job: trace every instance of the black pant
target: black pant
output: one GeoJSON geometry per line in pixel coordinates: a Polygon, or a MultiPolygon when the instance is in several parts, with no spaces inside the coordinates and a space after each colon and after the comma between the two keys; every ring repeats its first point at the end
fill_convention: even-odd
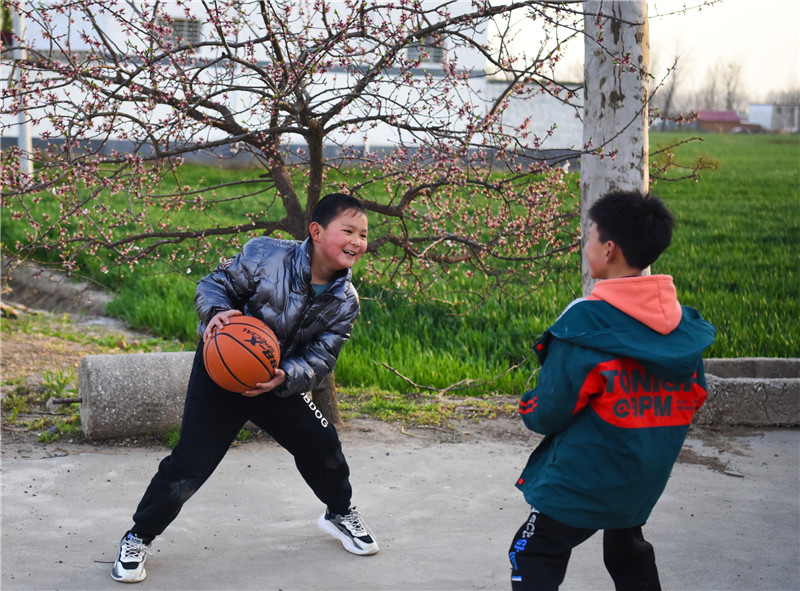
{"type": "Polygon", "coordinates": [[[283,398],[267,393],[254,397],[247,397],[224,390],[213,382],[204,368],[201,343],[195,356],[186,398],[179,442],[170,455],[162,460],[133,517],[135,525],[131,530],[146,539],[159,536],[177,516],[183,505],[211,475],[248,419],[264,430],[293,455],[298,470],[315,494],[334,513],[344,513],[349,509],[352,491],[349,480],[349,469],[343,454],[337,431],[310,403],[310,396],[296,395],[283,398]]]}
{"type": "MultiPolygon", "coordinates": [[[[563,581],[572,549],[591,537],[597,530],[572,527],[555,520],[533,509],[528,519],[517,532],[509,550],[509,557],[512,568],[512,591],[533,591],[557,590],[563,581]]],[[[661,589],[652,546],[643,538],[642,527],[604,530],[603,545],[604,563],[614,582],[617,591],[657,591],[661,589]]]]}

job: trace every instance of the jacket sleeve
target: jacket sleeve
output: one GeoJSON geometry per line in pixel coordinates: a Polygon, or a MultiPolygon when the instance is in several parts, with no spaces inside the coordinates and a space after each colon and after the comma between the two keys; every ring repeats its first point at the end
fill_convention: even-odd
{"type": "Polygon", "coordinates": [[[286,374],[286,382],[272,391],[279,397],[286,397],[311,391],[318,386],[327,375],[332,372],[344,344],[349,338],[359,310],[357,301],[355,307],[349,305],[340,310],[329,326],[313,340],[304,345],[290,357],[281,360],[280,367],[286,374]]]}
{"type": "Polygon", "coordinates": [[[212,272],[198,282],[195,295],[195,307],[203,329],[213,316],[220,311],[232,309],[237,309],[243,312],[244,305],[253,293],[253,277],[263,257],[263,250],[255,239],[246,244],[241,253],[217,266],[212,272]]]}
{"type": "Polygon", "coordinates": [[[542,363],[536,388],[525,393],[520,400],[519,411],[524,423],[528,429],[546,435],[558,433],[568,427],[577,417],[588,401],[581,393],[583,382],[589,370],[583,367],[579,360],[582,356],[578,347],[553,337],[547,333],[537,344],[537,352],[542,363]]]}

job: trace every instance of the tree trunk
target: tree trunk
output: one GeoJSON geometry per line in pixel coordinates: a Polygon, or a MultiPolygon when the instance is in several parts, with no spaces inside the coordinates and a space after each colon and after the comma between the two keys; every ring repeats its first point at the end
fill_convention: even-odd
{"type": "MultiPolygon", "coordinates": [[[[584,65],[584,110],[583,143],[590,153],[583,155],[581,161],[581,221],[583,241],[589,233],[588,210],[597,199],[611,190],[646,191],[649,185],[648,158],[649,145],[648,128],[648,94],[649,42],[648,9],[646,0],[590,0],[584,3],[585,60],[584,65]],[[608,155],[613,152],[617,153],[613,158],[608,155]]],[[[589,294],[595,282],[590,276],[588,263],[582,258],[582,286],[584,296],[589,294]]]]}
{"type": "Polygon", "coordinates": [[[341,421],[335,389],[334,375],[331,371],[312,392],[312,399],[314,403],[332,425],[339,425],[341,421]]]}

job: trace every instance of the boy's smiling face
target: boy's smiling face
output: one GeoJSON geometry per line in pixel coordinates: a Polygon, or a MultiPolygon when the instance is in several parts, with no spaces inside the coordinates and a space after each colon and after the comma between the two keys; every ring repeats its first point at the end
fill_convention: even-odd
{"type": "Polygon", "coordinates": [[[367,246],[368,223],[366,215],[356,210],[344,210],[325,227],[315,221],[310,224],[310,234],[314,244],[314,248],[312,256],[312,283],[328,283],[335,273],[344,269],[351,268],[361,257],[365,253],[367,246]]]}

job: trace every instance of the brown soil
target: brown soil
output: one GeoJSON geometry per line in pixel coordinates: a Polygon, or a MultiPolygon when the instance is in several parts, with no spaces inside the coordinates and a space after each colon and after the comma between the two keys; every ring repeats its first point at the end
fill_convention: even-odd
{"type": "Polygon", "coordinates": [[[75,343],[65,339],[37,334],[17,333],[2,335],[2,378],[5,383],[22,380],[31,385],[41,382],[44,372],[58,369],[63,371],[72,370],[77,373],[82,356],[102,353],[108,350],[96,345],[75,343]]]}

